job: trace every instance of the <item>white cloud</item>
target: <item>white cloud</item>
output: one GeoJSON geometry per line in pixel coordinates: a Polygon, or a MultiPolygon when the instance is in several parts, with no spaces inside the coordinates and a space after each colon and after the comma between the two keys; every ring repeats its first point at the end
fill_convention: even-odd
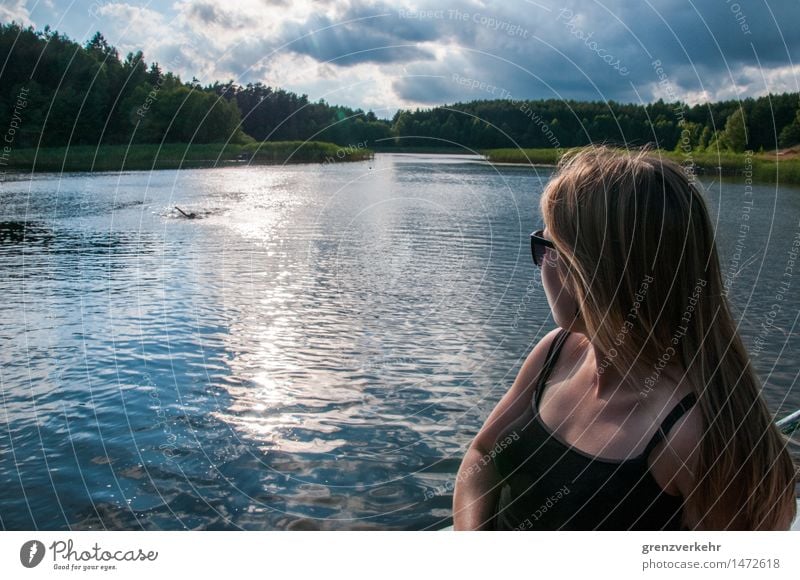
{"type": "Polygon", "coordinates": [[[762,94],[768,92],[772,93],[795,92],[800,92],[800,67],[796,66],[787,65],[769,68],[761,68],[750,66],[746,66],[742,68],[742,76],[749,81],[748,86],[750,92],[762,94]]]}
{"type": "Polygon", "coordinates": [[[102,31],[107,41],[117,47],[122,53],[142,49],[147,57],[145,50],[169,44],[169,39],[177,36],[175,31],[163,13],[147,8],[124,3],[111,3],[102,5],[96,10],[97,15],[103,18],[102,31]]]}
{"type": "MultiPolygon", "coordinates": [[[[800,58],[800,33],[791,24],[800,11],[789,3],[772,6],[776,20],[767,19],[763,10],[747,12],[751,34],[745,37],[726,3],[688,7],[679,0],[661,0],[652,4],[607,0],[602,5],[571,0],[503,3],[478,0],[413,0],[419,16],[409,16],[410,4],[375,0],[177,0],[169,6],[152,2],[143,8],[130,1],[101,4],[96,26],[123,55],[141,48],[147,58],[187,79],[196,76],[204,83],[233,79],[243,84],[256,81],[354,107],[364,108],[429,106],[433,104],[493,97],[452,80],[455,73],[504,89],[519,98],[609,99],[626,102],[678,98],[691,103],[798,90],[797,68],[788,64],[790,58],[800,58]],[[674,91],[670,96],[657,84],[651,60],[661,59],[674,91]],[[631,74],[623,76],[603,59],[618,59],[631,74]],[[761,71],[753,54],[761,60],[761,71]],[[573,11],[568,18],[562,9],[573,11]]],[[[6,2],[1,10],[26,15],[22,1],[6,2]]]]}
{"type": "Polygon", "coordinates": [[[180,75],[182,79],[189,80],[195,75],[203,82],[212,82],[219,79],[205,75],[217,73],[213,65],[218,51],[217,47],[210,46],[206,39],[195,34],[193,29],[184,25],[180,14],[170,19],[166,14],[149,8],[125,3],[109,3],[97,8],[97,15],[102,19],[98,26],[109,43],[117,47],[122,58],[129,52],[142,51],[147,62],[157,61],[163,69],[180,75]]]}
{"type": "Polygon", "coordinates": [[[677,98],[690,105],[702,104],[708,102],[735,100],[764,95],[770,93],[775,94],[800,91],[800,69],[790,65],[767,68],[745,65],[736,68],[731,71],[716,72],[703,66],[694,67],[688,66],[676,67],[674,77],[669,78],[669,84],[659,84],[655,82],[648,84],[648,90],[643,91],[643,96],[650,96],[654,99],[662,98],[666,101],[673,101],[677,98]],[[702,86],[697,85],[702,80],[702,86]]]}
{"type": "Polygon", "coordinates": [[[25,0],[4,0],[0,5],[0,22],[9,22],[14,21],[25,26],[35,25],[31,19],[29,10],[27,9],[25,0]]]}

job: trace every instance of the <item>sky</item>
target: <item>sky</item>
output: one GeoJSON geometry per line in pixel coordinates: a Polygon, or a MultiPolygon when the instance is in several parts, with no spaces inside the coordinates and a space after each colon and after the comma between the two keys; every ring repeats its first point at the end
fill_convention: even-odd
{"type": "Polygon", "coordinates": [[[0,22],[16,21],[42,30],[46,24],[82,44],[99,30],[123,55],[141,49],[146,59],[189,80],[194,76],[204,85],[215,81],[258,82],[308,95],[309,99],[374,111],[379,117],[389,118],[400,108],[422,108],[480,99],[508,98],[607,101],[639,103],[680,100],[690,104],[800,91],[800,2],[796,0],[507,0],[488,2],[474,0],[399,2],[356,0],[200,0],[111,2],[103,0],[0,0],[0,22]]]}

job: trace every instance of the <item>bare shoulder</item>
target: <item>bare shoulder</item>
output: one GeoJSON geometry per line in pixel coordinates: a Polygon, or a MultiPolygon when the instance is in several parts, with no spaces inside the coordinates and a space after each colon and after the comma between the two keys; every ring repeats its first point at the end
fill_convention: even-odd
{"type": "Polygon", "coordinates": [[[515,380],[509,392],[513,392],[518,396],[522,396],[529,399],[535,387],[541,373],[544,367],[547,355],[562,329],[557,326],[542,337],[527,356],[521,367],[515,380]]]}
{"type": "Polygon", "coordinates": [[[527,357],[520,370],[519,375],[523,376],[527,379],[532,380],[536,378],[543,367],[548,352],[561,331],[561,327],[556,327],[547,333],[537,344],[531,351],[527,357]]]}
{"type": "Polygon", "coordinates": [[[522,365],[514,382],[498,403],[490,414],[473,442],[474,446],[480,449],[489,449],[493,446],[495,441],[509,423],[522,414],[530,407],[531,397],[549,349],[561,329],[557,327],[545,335],[536,345],[528,355],[522,365]]]}

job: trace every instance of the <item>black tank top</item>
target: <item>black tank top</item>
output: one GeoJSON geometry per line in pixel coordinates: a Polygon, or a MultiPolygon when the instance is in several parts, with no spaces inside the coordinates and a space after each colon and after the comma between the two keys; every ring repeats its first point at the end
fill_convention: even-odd
{"type": "Polygon", "coordinates": [[[541,420],[538,409],[544,386],[569,332],[562,329],[551,345],[533,397],[535,404],[508,426],[495,442],[494,464],[502,481],[493,527],[498,530],[680,530],[683,497],[668,494],[659,486],[649,470],[647,458],[676,422],[695,403],[695,394],[689,394],[670,412],[641,455],[625,460],[612,460],[594,457],[555,438],[541,420]]]}

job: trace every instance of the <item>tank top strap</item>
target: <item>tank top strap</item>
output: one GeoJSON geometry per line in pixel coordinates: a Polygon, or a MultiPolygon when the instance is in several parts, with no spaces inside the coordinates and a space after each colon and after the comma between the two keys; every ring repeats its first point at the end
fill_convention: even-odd
{"type": "Polygon", "coordinates": [[[696,397],[695,393],[689,393],[677,404],[667,416],[651,439],[642,455],[646,459],[655,447],[663,440],[670,431],[676,422],[693,406],[696,401],[696,397]]]}
{"type": "Polygon", "coordinates": [[[544,363],[539,375],[535,391],[536,403],[537,409],[543,390],[543,386],[546,382],[552,370],[553,366],[558,357],[561,350],[570,332],[562,328],[551,343],[544,363]]]}

